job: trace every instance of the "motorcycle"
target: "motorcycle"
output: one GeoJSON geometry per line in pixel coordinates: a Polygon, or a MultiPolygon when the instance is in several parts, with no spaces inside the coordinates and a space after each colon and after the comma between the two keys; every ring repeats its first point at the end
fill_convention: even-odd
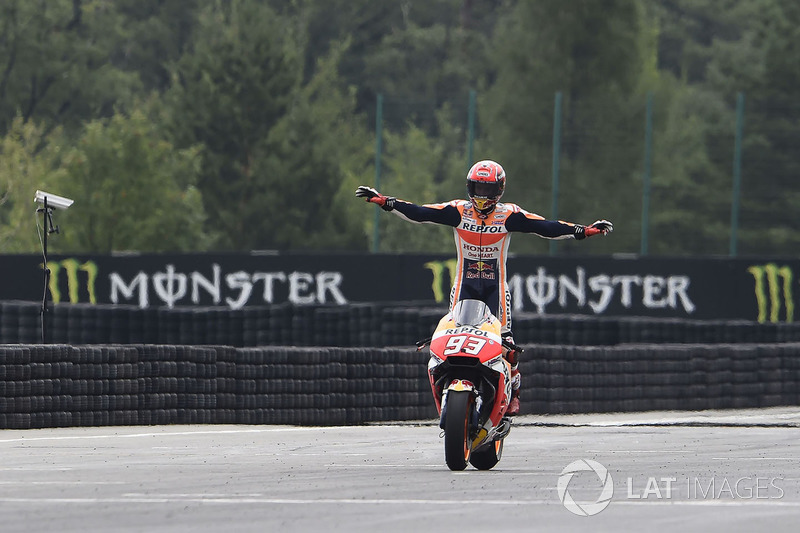
{"type": "Polygon", "coordinates": [[[504,356],[504,348],[522,351],[518,347],[502,339],[500,322],[483,301],[466,299],[458,302],[439,322],[431,338],[417,343],[418,350],[429,344],[430,357],[428,365],[428,374],[435,403],[440,416],[440,426],[444,438],[445,462],[451,470],[462,471],[470,464],[480,470],[489,470],[498,463],[502,455],[504,440],[511,430],[511,419],[505,416],[511,397],[511,366],[504,356]]]}

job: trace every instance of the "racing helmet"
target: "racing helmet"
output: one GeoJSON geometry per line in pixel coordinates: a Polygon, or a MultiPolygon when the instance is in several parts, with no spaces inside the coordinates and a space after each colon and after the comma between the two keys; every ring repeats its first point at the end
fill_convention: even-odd
{"type": "Polygon", "coordinates": [[[484,160],[476,163],[472,166],[467,175],[467,194],[474,208],[480,213],[484,215],[491,213],[502,196],[504,191],[506,178],[503,167],[499,164],[490,160],[484,160]]]}

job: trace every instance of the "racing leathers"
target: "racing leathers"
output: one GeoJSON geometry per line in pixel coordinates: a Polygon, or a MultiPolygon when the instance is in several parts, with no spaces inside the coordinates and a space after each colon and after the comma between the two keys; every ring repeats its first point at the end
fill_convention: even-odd
{"type": "Polygon", "coordinates": [[[504,335],[511,336],[511,299],[507,279],[506,264],[511,232],[531,233],[550,239],[585,238],[584,226],[566,222],[547,220],[538,215],[530,213],[511,203],[498,203],[493,211],[487,215],[482,215],[475,210],[469,200],[454,200],[446,203],[419,205],[394,198],[393,212],[402,218],[417,223],[433,223],[452,226],[457,249],[457,266],[450,297],[450,308],[462,299],[477,299],[486,303],[492,312],[501,322],[504,335]]]}

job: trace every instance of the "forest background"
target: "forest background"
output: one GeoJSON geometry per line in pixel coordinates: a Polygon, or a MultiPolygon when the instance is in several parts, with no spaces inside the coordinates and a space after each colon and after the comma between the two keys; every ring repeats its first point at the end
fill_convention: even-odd
{"type": "MultiPolygon", "coordinates": [[[[638,253],[641,246],[647,99],[652,98],[652,179],[649,202],[650,255],[727,255],[731,228],[737,97],[746,101],[741,149],[741,199],[737,248],[742,255],[798,255],[800,198],[800,3],[793,0],[5,0],[0,3],[0,253],[33,253],[40,249],[33,192],[38,188],[75,199],[74,207],[57,215],[62,234],[51,240],[51,251],[66,253],[283,250],[368,251],[378,219],[381,252],[451,252],[452,231],[438,226],[414,227],[353,197],[357,184],[375,184],[379,129],[381,192],[421,204],[465,197],[464,179],[470,160],[490,158],[503,164],[509,178],[504,199],[548,218],[551,214],[555,94],[562,94],[559,169],[558,218],[585,224],[604,217],[616,224],[611,238],[559,244],[558,254],[638,253]],[[469,144],[468,110],[471,90],[477,95],[474,146],[469,144]],[[378,95],[383,100],[380,128],[376,123],[378,95]]],[[[517,235],[513,253],[546,253],[547,240],[517,235]]]]}

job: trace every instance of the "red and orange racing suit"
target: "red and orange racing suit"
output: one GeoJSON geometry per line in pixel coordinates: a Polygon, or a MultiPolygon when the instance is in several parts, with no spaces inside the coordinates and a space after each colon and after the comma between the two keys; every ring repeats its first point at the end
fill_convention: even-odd
{"type": "Polygon", "coordinates": [[[394,204],[394,213],[407,220],[418,223],[433,223],[452,226],[457,249],[457,275],[451,290],[450,307],[462,299],[477,299],[486,303],[492,312],[501,321],[503,333],[511,333],[511,299],[507,279],[506,264],[511,232],[533,233],[547,239],[566,239],[575,237],[576,225],[572,223],[547,220],[538,215],[530,213],[512,203],[498,203],[491,213],[484,216],[477,213],[469,200],[456,200],[439,204],[418,205],[397,199],[394,204]]]}

